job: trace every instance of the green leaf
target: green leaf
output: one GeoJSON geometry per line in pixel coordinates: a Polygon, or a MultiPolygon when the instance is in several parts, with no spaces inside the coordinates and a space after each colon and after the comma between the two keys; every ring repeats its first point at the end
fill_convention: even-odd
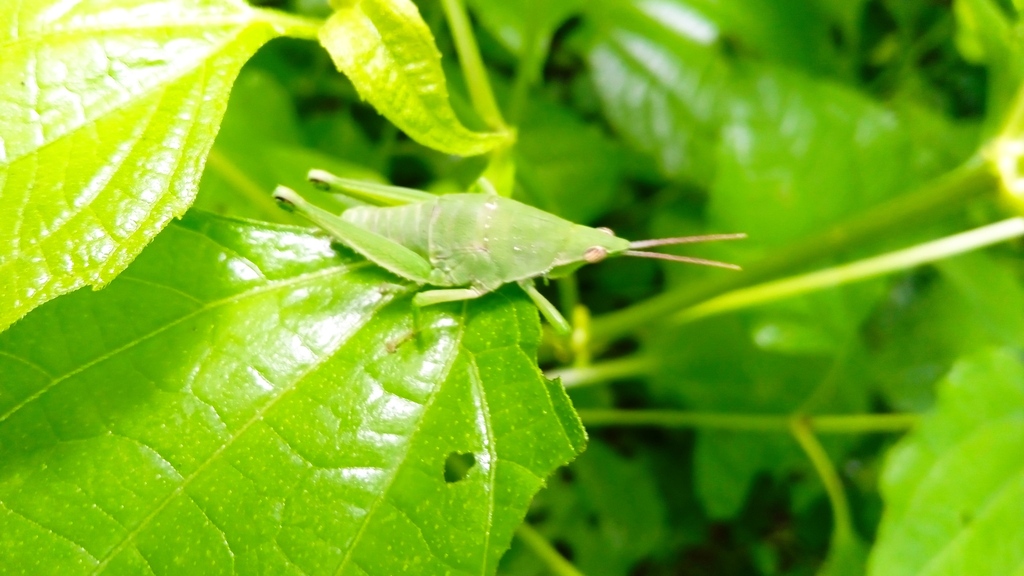
{"type": "MultiPolygon", "coordinates": [[[[759,163],[769,156],[790,161],[788,168],[807,178],[835,178],[849,180],[850,170],[863,160],[893,159],[868,187],[862,201],[869,204],[894,178],[919,176],[922,162],[930,175],[937,169],[935,155],[962,154],[963,138],[938,139],[924,133],[947,129],[935,118],[904,118],[849,88],[821,76],[831,65],[800,61],[798,55],[823,53],[821,32],[802,40],[789,32],[818,28],[810,25],[777,27],[769,24],[793,13],[776,1],[730,10],[731,4],[680,0],[640,3],[609,0],[592,13],[596,29],[588,55],[603,108],[613,126],[636,148],[654,155],[666,175],[708,186],[720,177],[746,178],[743,165],[759,163]],[[725,47],[734,33],[739,37],[730,42],[751,45],[751,51],[734,53],[725,47]],[[910,171],[897,171],[907,164],[885,154],[913,154],[910,171]],[[828,157],[829,165],[814,164],[828,157]],[[730,153],[740,157],[728,164],[730,153]]],[[[773,189],[786,186],[786,175],[776,176],[773,189]]],[[[775,210],[788,210],[794,202],[777,203],[775,210]]],[[[814,210],[789,215],[813,219],[814,210]]],[[[820,194],[819,199],[828,200],[834,195],[820,194]]],[[[849,198],[844,190],[836,199],[849,198]]],[[[762,216],[761,222],[776,222],[762,216]]],[[[876,178],[870,170],[863,175],[876,178]]]]}
{"type": "Polygon", "coordinates": [[[561,386],[544,380],[535,366],[540,332],[536,309],[514,289],[466,304],[433,307],[421,313],[419,337],[413,337],[407,286],[366,262],[336,255],[327,239],[296,229],[226,221],[195,213],[169,227],[143,255],[104,291],[76,293],[42,307],[0,337],[0,505],[0,564],[14,573],[326,573],[359,574],[491,573],[545,476],[581,451],[585,435],[561,386]],[[472,455],[471,464],[446,480],[446,462],[459,455],[472,455]]]}
{"type": "Polygon", "coordinates": [[[356,0],[340,7],[321,29],[320,38],[338,68],[351,79],[360,95],[409,136],[424,145],[448,153],[465,156],[482,154],[508,142],[510,137],[508,133],[483,133],[470,131],[459,121],[450,103],[440,53],[435,45],[434,38],[415,5],[409,0],[356,0]]]}
{"type": "Polygon", "coordinates": [[[44,301],[87,285],[101,286],[119,273],[172,217],[180,216],[191,203],[238,68],[267,40],[287,31],[292,20],[274,13],[255,10],[238,0],[92,0],[81,2],[4,2],[0,10],[1,77],[6,80],[0,88],[0,202],[0,331],[44,301]]]}
{"type": "Polygon", "coordinates": [[[829,52],[821,47],[828,30],[824,20],[803,8],[795,10],[775,1],[755,2],[753,6],[704,1],[673,0],[639,3],[622,0],[607,0],[594,4],[588,13],[595,28],[587,56],[605,114],[614,127],[637,149],[652,154],[666,175],[703,184],[709,183],[714,173],[715,146],[722,125],[762,98],[755,79],[746,85],[747,78],[773,77],[778,63],[785,63],[809,70],[829,70],[834,65],[816,60],[829,52]],[[754,66],[755,57],[763,57],[770,62],[754,66]],[[742,53],[733,55],[729,46],[736,46],[742,53]]]}
{"type": "Polygon", "coordinates": [[[746,104],[746,112],[731,117],[723,126],[715,161],[718,168],[712,186],[710,208],[714,225],[741,230],[760,240],[755,245],[765,248],[803,237],[845,217],[912,188],[967,156],[959,138],[953,145],[954,134],[942,119],[923,115],[903,117],[840,85],[815,81],[779,70],[776,74],[762,74],[748,88],[754,96],[746,104]],[[937,141],[926,142],[933,134],[937,141]]]}
{"type": "MultiPolygon", "coordinates": [[[[707,231],[745,231],[752,240],[707,248],[707,255],[730,262],[751,262],[770,256],[775,249],[824,230],[833,224],[914,187],[963,158],[970,150],[962,144],[971,141],[942,118],[916,109],[891,110],[840,84],[818,80],[785,68],[726,66],[720,62],[715,67],[725,79],[718,85],[706,81],[702,87],[711,101],[731,101],[718,118],[708,117],[707,125],[714,131],[706,137],[716,145],[711,157],[707,231]]],[[[876,282],[834,290],[758,308],[751,313],[758,317],[753,328],[757,342],[767,349],[797,353],[835,352],[856,336],[857,329],[880,293],[876,282]]],[[[681,269],[678,274],[686,283],[700,272],[681,269]]],[[[664,225],[654,235],[679,235],[664,225]]],[[[681,58],[672,65],[688,67],[688,61],[681,58]]]]}
{"type": "Polygon", "coordinates": [[[1018,354],[1005,350],[983,352],[958,362],[940,386],[938,406],[914,432],[900,442],[888,455],[881,487],[886,506],[877,542],[870,558],[868,574],[881,576],[967,574],[974,576],[999,576],[1019,573],[1024,563],[1024,522],[1020,513],[1024,496],[1024,370],[1018,354]]]}

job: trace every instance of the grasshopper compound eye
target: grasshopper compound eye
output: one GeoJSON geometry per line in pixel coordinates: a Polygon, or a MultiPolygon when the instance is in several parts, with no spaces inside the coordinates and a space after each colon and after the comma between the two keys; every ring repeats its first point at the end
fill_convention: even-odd
{"type": "Polygon", "coordinates": [[[594,263],[599,262],[605,258],[608,254],[608,252],[605,248],[598,246],[587,248],[583,258],[588,263],[594,263]]]}

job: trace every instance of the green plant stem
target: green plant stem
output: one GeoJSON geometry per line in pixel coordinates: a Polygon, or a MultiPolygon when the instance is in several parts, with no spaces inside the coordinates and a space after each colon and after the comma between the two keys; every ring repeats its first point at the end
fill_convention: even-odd
{"type": "Polygon", "coordinates": [[[606,361],[586,366],[558,369],[549,371],[545,374],[549,379],[560,378],[564,387],[568,388],[581,387],[606,382],[617,379],[650,375],[658,365],[657,359],[649,356],[635,355],[629,357],[606,361]]]}
{"type": "Polygon", "coordinates": [[[516,529],[516,536],[539,558],[544,562],[550,574],[557,576],[584,576],[581,572],[561,555],[543,536],[527,523],[523,523],[516,529]]]}
{"type": "MultiPolygon", "coordinates": [[[[587,427],[608,426],[648,426],[713,429],[736,431],[771,432],[785,432],[790,430],[792,415],[755,415],[696,412],[673,410],[625,410],[603,409],[580,409],[578,413],[581,420],[587,427]]],[[[802,417],[813,430],[822,433],[845,434],[880,433],[900,433],[916,425],[919,417],[914,414],[861,414],[857,415],[830,415],[802,417]]]]}
{"type": "Polygon", "coordinates": [[[1024,235],[1024,218],[1017,217],[908,248],[830,268],[737,290],[705,301],[676,314],[673,319],[678,322],[687,322],[713,315],[779,300],[823,289],[861,281],[977,249],[1024,235]]]}
{"type": "Polygon", "coordinates": [[[475,109],[485,123],[494,130],[502,131],[507,128],[496,102],[476,41],[469,18],[462,0],[442,0],[442,5],[452,34],[462,70],[465,75],[470,97],[475,109]]]}
{"type": "Polygon", "coordinates": [[[795,417],[790,420],[790,429],[793,435],[812,463],[824,486],[833,512],[834,526],[831,540],[832,554],[843,555],[836,552],[838,549],[856,545],[856,538],[848,501],[841,479],[827,453],[813,432],[811,423],[807,418],[795,417]]]}
{"type": "Polygon", "coordinates": [[[255,9],[263,20],[270,24],[280,34],[296,38],[316,41],[319,37],[319,31],[323,23],[319,20],[287,13],[271,9],[255,9]]]}
{"type": "Polygon", "coordinates": [[[898,197],[844,222],[834,225],[828,230],[780,250],[773,255],[747,267],[742,273],[716,275],[710,280],[669,291],[623,310],[594,319],[592,345],[596,348],[634,331],[672,316],[675,312],[726,292],[774,278],[856,245],[863,244],[897,230],[904,230],[911,224],[961,208],[966,202],[996,189],[999,182],[990,163],[980,156],[975,156],[963,165],[911,193],[898,197]]]}

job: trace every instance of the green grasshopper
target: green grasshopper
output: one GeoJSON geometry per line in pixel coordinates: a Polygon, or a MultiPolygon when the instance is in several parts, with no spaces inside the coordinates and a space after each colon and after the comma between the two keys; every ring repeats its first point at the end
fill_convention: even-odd
{"type": "Polygon", "coordinates": [[[583,266],[616,256],[652,258],[737,269],[735,265],[704,259],[641,251],[650,247],[708,241],[744,238],[746,234],[721,234],[636,241],[632,242],[615,236],[610,229],[578,225],[528,205],[490,193],[467,193],[436,195],[411,189],[361,182],[337,177],[321,170],[311,170],[308,178],[319,188],[340,193],[367,203],[344,210],[339,216],[309,203],[293,190],[279,185],[273,196],[284,206],[320,226],[338,241],[380,267],[418,285],[438,288],[417,292],[412,301],[415,307],[479,298],[510,282],[518,283],[557,332],[568,333],[571,326],[558,310],[534,287],[535,278],[562,278],[583,266]]]}

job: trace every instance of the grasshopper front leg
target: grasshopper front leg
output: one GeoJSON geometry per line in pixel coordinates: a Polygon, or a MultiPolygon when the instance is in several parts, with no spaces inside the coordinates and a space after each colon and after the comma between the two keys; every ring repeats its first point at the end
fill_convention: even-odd
{"type": "MultiPolygon", "coordinates": [[[[439,289],[420,292],[414,296],[412,302],[413,330],[412,334],[420,335],[420,308],[436,304],[461,301],[478,298],[486,294],[488,290],[473,288],[439,289]]],[[[400,345],[412,337],[411,335],[395,343],[389,345],[389,351],[393,352],[400,345]]]]}

